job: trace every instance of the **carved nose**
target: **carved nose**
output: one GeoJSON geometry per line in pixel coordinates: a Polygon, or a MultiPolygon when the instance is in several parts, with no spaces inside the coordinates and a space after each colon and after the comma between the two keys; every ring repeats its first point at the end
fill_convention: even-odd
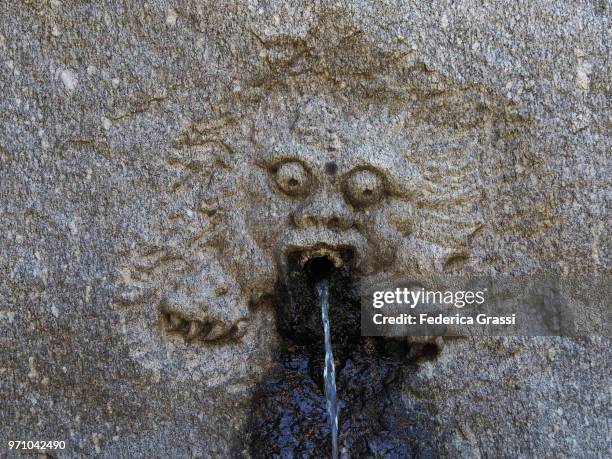
{"type": "Polygon", "coordinates": [[[336,230],[345,230],[350,228],[353,223],[352,211],[345,205],[344,200],[341,196],[332,196],[324,194],[320,194],[307,201],[298,209],[292,215],[292,220],[296,227],[303,228],[321,226],[336,230]]]}

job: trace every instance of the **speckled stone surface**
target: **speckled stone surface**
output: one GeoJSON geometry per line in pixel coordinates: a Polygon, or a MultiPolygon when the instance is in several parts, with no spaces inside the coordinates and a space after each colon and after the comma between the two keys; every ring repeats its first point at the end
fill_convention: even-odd
{"type": "MultiPolygon", "coordinates": [[[[503,273],[610,274],[610,3],[606,1],[455,1],[264,2],[5,0],[0,7],[0,454],[18,457],[7,448],[8,440],[65,440],[66,450],[49,452],[52,457],[248,457],[246,425],[254,387],[273,362],[279,340],[269,302],[287,247],[337,246],[351,240],[366,274],[456,272],[503,273]],[[385,185],[382,194],[357,194],[378,180],[385,185]],[[338,182],[327,181],[330,158],[336,163],[338,182]]],[[[420,415],[442,457],[610,457],[610,341],[604,337],[584,338],[485,338],[448,341],[440,357],[413,367],[396,395],[397,403],[420,415]]]]}

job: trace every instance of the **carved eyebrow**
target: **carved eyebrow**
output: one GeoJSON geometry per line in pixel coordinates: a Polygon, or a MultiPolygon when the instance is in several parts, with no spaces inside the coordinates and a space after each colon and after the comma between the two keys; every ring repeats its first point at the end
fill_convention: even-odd
{"type": "Polygon", "coordinates": [[[281,165],[285,163],[294,162],[301,164],[308,173],[312,173],[311,168],[308,163],[298,156],[282,154],[275,155],[270,155],[266,157],[256,157],[254,161],[256,165],[266,170],[273,172],[281,165]]]}

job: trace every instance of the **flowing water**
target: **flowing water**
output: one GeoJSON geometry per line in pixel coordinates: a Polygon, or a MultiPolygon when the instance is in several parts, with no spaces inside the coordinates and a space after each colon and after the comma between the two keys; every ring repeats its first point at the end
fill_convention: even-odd
{"type": "Polygon", "coordinates": [[[331,338],[331,334],[329,314],[329,286],[327,280],[321,280],[317,286],[317,290],[321,306],[323,324],[324,328],[325,359],[324,376],[326,405],[332,438],[332,459],[338,459],[338,407],[336,389],[336,380],[331,338]]]}
{"type": "Polygon", "coordinates": [[[326,276],[314,278],[300,266],[298,257],[286,278],[278,284],[275,300],[275,319],[280,339],[277,365],[272,365],[254,392],[249,427],[249,451],[252,457],[282,458],[287,457],[350,457],[369,457],[438,457],[436,443],[431,433],[439,429],[434,403],[414,398],[406,405],[402,396],[404,376],[414,370],[414,364],[404,358],[410,350],[404,342],[376,337],[362,337],[360,330],[360,296],[349,264],[334,270],[326,276]],[[339,434],[342,429],[341,447],[339,434]],[[341,420],[337,414],[341,408],[341,420]]]}

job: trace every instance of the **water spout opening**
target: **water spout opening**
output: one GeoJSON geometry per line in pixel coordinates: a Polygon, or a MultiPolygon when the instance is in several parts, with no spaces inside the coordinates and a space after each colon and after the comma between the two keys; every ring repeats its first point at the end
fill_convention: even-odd
{"type": "Polygon", "coordinates": [[[307,261],[304,268],[308,277],[311,283],[316,284],[323,280],[331,277],[335,269],[336,269],[334,263],[330,258],[325,256],[313,258],[307,261]]]}

